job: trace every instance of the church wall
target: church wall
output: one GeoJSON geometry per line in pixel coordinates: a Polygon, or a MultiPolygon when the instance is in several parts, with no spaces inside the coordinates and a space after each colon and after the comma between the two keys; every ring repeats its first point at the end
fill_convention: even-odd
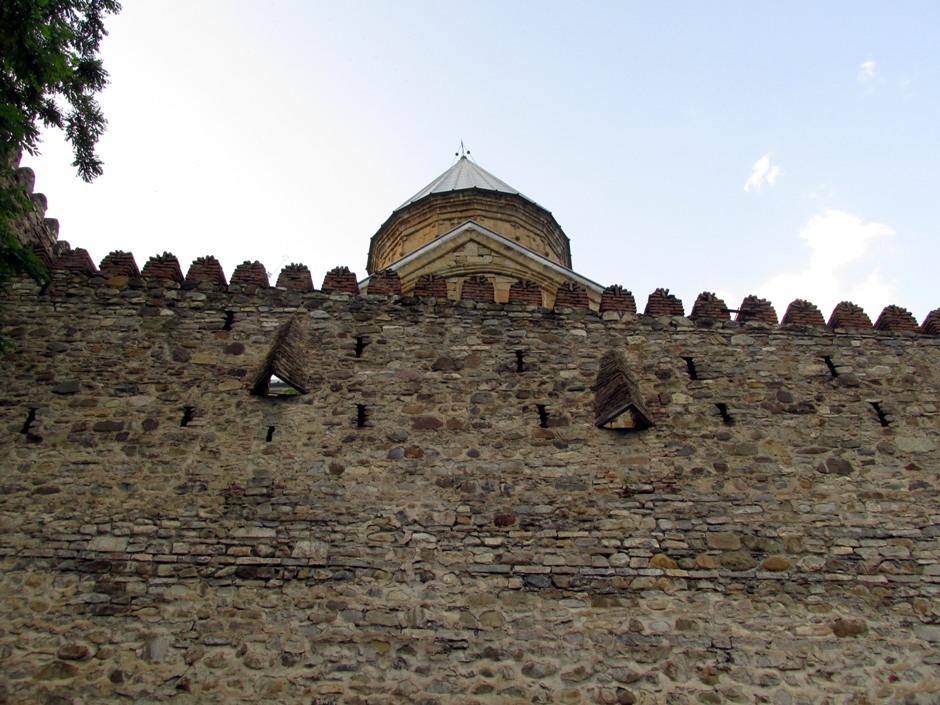
{"type": "Polygon", "coordinates": [[[550,213],[519,196],[473,189],[432,195],[393,214],[374,237],[368,265],[368,273],[375,273],[404,256],[468,221],[472,220],[505,236],[559,264],[571,268],[571,258],[568,240],[550,213]]]}
{"type": "Polygon", "coordinates": [[[940,384],[940,337],[911,334],[725,323],[697,327],[687,318],[544,311],[540,308],[208,286],[185,290],[171,283],[59,274],[43,293],[23,282],[4,301],[2,332],[13,348],[2,356],[0,539],[0,697],[8,702],[345,703],[804,703],[935,702],[940,692],[940,513],[937,489],[940,384]],[[592,389],[601,355],[620,350],[656,424],[641,432],[595,428],[592,389]],[[280,326],[296,317],[307,345],[302,363],[313,385],[307,395],[264,399],[248,393],[280,326]]]}
{"type": "MultiPolygon", "coordinates": [[[[484,276],[492,283],[496,303],[508,303],[511,285],[521,280],[530,281],[541,288],[541,303],[548,308],[552,308],[558,287],[570,280],[568,276],[517,252],[488,243],[486,237],[474,238],[472,232],[468,232],[450,249],[432,249],[395,269],[401,280],[402,291],[406,296],[414,294],[416,284],[421,276],[431,273],[448,279],[448,299],[457,300],[462,299],[462,286],[464,279],[470,276],[484,276]]],[[[588,306],[597,311],[600,307],[601,291],[587,288],[588,306]]],[[[368,282],[364,288],[364,293],[368,293],[368,282]]]]}

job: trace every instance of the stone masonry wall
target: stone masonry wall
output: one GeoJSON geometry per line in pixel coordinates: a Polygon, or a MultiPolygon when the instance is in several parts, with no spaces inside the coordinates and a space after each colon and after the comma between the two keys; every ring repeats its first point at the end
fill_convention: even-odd
{"type": "Polygon", "coordinates": [[[940,430],[940,337],[915,334],[720,322],[458,302],[200,286],[59,272],[44,291],[22,282],[5,298],[3,332],[13,348],[0,357],[0,703],[303,703],[307,705],[386,703],[935,703],[940,701],[940,537],[937,479],[940,430]],[[643,431],[598,429],[594,424],[594,384],[600,359],[609,349],[620,351],[656,424],[643,431]],[[309,394],[259,398],[249,392],[282,326],[293,318],[302,338],[300,361],[312,389],[309,394]]]}

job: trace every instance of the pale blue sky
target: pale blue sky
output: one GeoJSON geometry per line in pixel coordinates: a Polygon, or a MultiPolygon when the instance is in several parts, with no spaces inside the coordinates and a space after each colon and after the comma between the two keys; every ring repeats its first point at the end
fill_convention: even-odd
{"type": "Polygon", "coordinates": [[[940,302],[934,279],[940,257],[940,136],[940,2],[806,2],[585,2],[343,2],[195,0],[127,0],[123,13],[111,19],[102,55],[113,80],[101,101],[111,126],[100,144],[106,174],[88,187],[71,174],[69,153],[55,134],[47,137],[41,158],[28,158],[66,241],[89,250],[96,263],[113,249],[130,250],[142,267],[150,255],[170,250],[187,266],[198,255],[215,254],[229,275],[242,260],[260,260],[274,276],[287,262],[305,262],[319,285],[326,270],[343,263],[363,277],[369,238],[397,205],[450,166],[461,139],[479,164],[552,211],[571,239],[574,269],[602,284],[618,283],[632,290],[641,309],[654,287],[669,287],[690,309],[698,292],[715,290],[734,309],[749,292],[769,297],[781,317],[791,299],[808,298],[828,317],[838,300],[854,300],[874,319],[886,304],[905,305],[919,321],[940,302]]]}

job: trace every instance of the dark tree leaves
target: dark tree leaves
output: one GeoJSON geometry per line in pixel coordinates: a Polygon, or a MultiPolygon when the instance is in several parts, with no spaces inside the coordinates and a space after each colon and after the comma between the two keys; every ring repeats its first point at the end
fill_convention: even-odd
{"type": "Polygon", "coordinates": [[[74,165],[84,181],[90,181],[102,173],[102,163],[93,150],[107,123],[94,96],[107,84],[107,76],[97,55],[101,41],[106,34],[103,22],[104,15],[119,12],[120,4],[115,0],[1,0],[0,5],[0,152],[7,158],[24,150],[31,154],[37,154],[40,128],[44,126],[63,129],[74,150],[74,165]]]}
{"type": "Polygon", "coordinates": [[[31,213],[32,205],[28,195],[16,182],[14,172],[22,152],[37,154],[42,126],[62,129],[73,148],[73,165],[83,180],[90,181],[102,173],[102,163],[95,152],[96,145],[107,124],[95,96],[107,83],[108,76],[97,56],[101,40],[106,36],[103,20],[106,15],[121,10],[118,0],[0,0],[0,287],[15,276],[27,275],[40,282],[48,276],[33,252],[20,241],[21,224],[31,213]]]}

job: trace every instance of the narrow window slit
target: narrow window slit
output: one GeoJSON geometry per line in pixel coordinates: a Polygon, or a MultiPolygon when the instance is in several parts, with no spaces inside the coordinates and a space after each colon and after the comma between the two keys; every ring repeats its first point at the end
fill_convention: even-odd
{"type": "Polygon", "coordinates": [[[692,356],[683,357],[681,358],[686,362],[687,368],[688,373],[691,380],[698,380],[697,371],[692,356]]]}
{"type": "Polygon", "coordinates": [[[361,336],[358,336],[354,339],[356,340],[355,353],[355,358],[361,358],[363,352],[365,348],[368,343],[365,338],[361,336]]]}
{"type": "Polygon", "coordinates": [[[734,420],[732,416],[728,413],[727,405],[724,403],[716,403],[715,405],[718,410],[723,422],[727,424],[733,424],[734,420]]]}
{"type": "Polygon", "coordinates": [[[549,413],[546,408],[546,405],[542,404],[536,404],[536,408],[539,416],[540,421],[539,426],[542,428],[548,428],[548,423],[549,413]]]}
{"type": "Polygon", "coordinates": [[[272,441],[275,430],[275,426],[268,426],[266,438],[266,442],[270,442],[272,441]]]}
{"type": "Polygon", "coordinates": [[[516,363],[516,372],[519,373],[524,372],[525,368],[524,355],[524,351],[520,350],[515,351],[516,363]]]}
{"type": "Polygon", "coordinates": [[[838,372],[830,357],[828,356],[824,356],[822,357],[832,377],[834,378],[839,376],[838,372]]]}
{"type": "Polygon", "coordinates": [[[184,406],[184,412],[181,420],[180,427],[187,427],[192,420],[194,416],[195,408],[194,406],[184,406]]]}
{"type": "Polygon", "coordinates": [[[22,428],[20,432],[22,434],[29,435],[32,425],[35,420],[38,408],[34,407],[30,407],[28,411],[27,417],[22,428]]]}
{"type": "Polygon", "coordinates": [[[880,423],[882,427],[888,427],[890,423],[885,413],[880,406],[880,402],[876,401],[871,401],[873,402],[869,402],[874,409],[878,417],[880,423]]]}
{"type": "Polygon", "coordinates": [[[363,404],[357,404],[357,427],[361,428],[365,427],[367,420],[368,416],[368,412],[367,407],[363,404]]]}
{"type": "Polygon", "coordinates": [[[225,321],[223,327],[223,331],[230,331],[234,322],[235,317],[235,313],[232,311],[225,311],[225,321]]]}

